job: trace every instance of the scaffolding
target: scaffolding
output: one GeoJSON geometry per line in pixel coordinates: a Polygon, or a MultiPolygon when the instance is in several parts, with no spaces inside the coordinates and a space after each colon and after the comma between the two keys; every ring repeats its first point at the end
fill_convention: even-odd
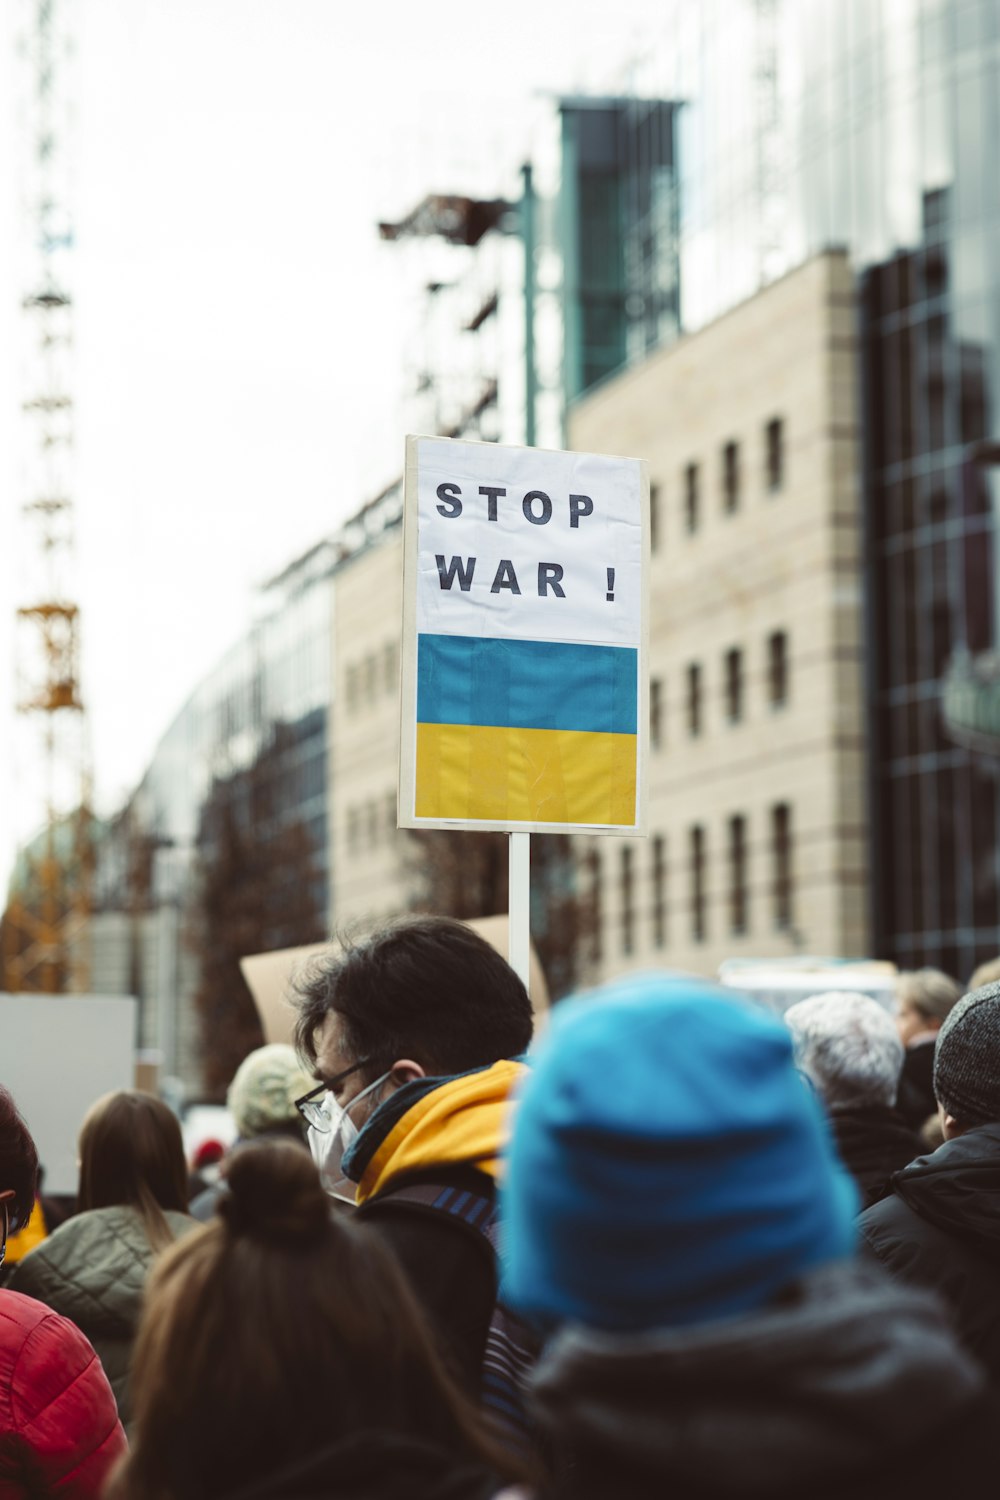
{"type": "Polygon", "coordinates": [[[73,597],[75,539],[72,482],[74,440],[72,387],[73,307],[67,265],[73,242],[69,197],[66,65],[72,51],[67,18],[71,0],[25,0],[25,22],[21,42],[26,110],[24,141],[25,208],[31,247],[22,302],[26,351],[24,415],[25,483],[22,601],[16,611],[17,710],[29,727],[32,771],[41,831],[19,854],[3,922],[3,974],[7,989],[43,993],[87,990],[89,983],[89,920],[92,902],[93,830],[87,725],[80,675],[80,610],[73,597]]]}

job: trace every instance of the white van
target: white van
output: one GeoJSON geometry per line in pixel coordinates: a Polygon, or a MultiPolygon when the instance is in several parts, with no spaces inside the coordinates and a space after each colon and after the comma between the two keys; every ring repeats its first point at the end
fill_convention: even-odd
{"type": "Polygon", "coordinates": [[[835,991],[850,991],[864,994],[878,1001],[891,1013],[895,1013],[896,1003],[895,983],[898,971],[894,963],[874,960],[845,960],[817,957],[795,957],[784,959],[735,959],[723,961],[718,972],[719,982],[751,997],[776,1014],[782,1015],[792,1004],[815,995],[835,991]]]}

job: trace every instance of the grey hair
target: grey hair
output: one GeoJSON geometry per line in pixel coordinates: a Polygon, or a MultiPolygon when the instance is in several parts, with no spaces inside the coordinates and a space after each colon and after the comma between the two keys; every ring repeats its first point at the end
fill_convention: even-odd
{"type": "Polygon", "coordinates": [[[924,968],[916,971],[905,971],[899,974],[896,981],[896,994],[899,1002],[909,1004],[928,1020],[943,1023],[963,993],[961,986],[946,974],[934,968],[924,968]]]}
{"type": "Polygon", "coordinates": [[[967,994],[988,984],[1000,981],[1000,955],[978,966],[969,979],[967,994]]]}
{"type": "Polygon", "coordinates": [[[905,1051],[893,1019],[880,1003],[859,992],[828,992],[800,1001],[788,1009],[784,1018],[791,1032],[797,1064],[813,1082],[830,1111],[856,1106],[894,1105],[905,1051]]]}

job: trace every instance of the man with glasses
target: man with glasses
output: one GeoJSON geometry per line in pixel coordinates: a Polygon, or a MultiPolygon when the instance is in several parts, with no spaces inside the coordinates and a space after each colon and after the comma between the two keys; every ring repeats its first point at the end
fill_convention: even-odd
{"type": "Polygon", "coordinates": [[[520,1059],[532,1037],[532,1011],[524,985],[503,958],[471,928],[447,918],[419,917],[393,923],[315,963],[298,984],[296,1042],[319,1082],[298,1104],[309,1125],[309,1144],[330,1194],[357,1204],[360,1215],[394,1250],[455,1374],[478,1383],[498,1297],[494,1242],[495,1192],[510,1093],[525,1067],[520,1059]]]}

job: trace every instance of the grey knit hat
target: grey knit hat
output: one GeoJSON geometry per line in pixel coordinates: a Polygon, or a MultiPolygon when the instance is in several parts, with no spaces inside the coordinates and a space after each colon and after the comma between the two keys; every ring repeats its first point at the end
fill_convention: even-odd
{"type": "Polygon", "coordinates": [[[939,1031],[935,1052],[934,1071],[934,1093],[939,1102],[960,1125],[967,1127],[1000,1122],[1000,982],[993,982],[971,992],[956,1004],[939,1031]]]}
{"type": "Polygon", "coordinates": [[[240,1065],[229,1088],[227,1102],[241,1137],[253,1137],[281,1125],[298,1122],[300,1117],[294,1106],[294,1100],[315,1087],[315,1080],[305,1072],[293,1048],[285,1044],[270,1044],[252,1051],[240,1065]]]}

